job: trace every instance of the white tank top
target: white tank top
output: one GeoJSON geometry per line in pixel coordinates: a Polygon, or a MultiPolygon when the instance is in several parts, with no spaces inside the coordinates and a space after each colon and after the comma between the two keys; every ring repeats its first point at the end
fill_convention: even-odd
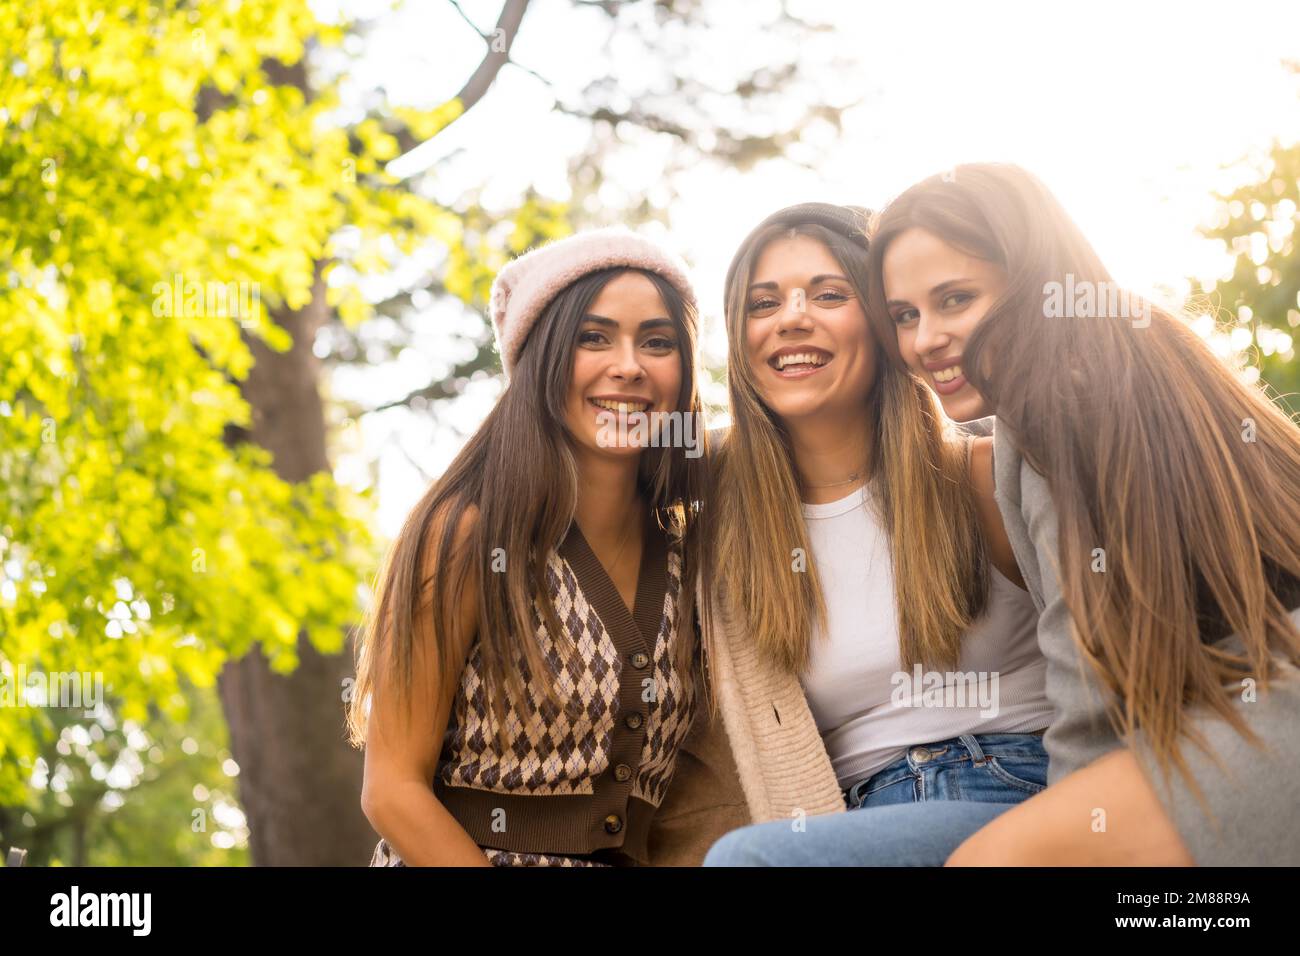
{"type": "Polygon", "coordinates": [[[902,670],[893,577],[887,536],[865,487],[836,502],[802,506],[827,610],[828,634],[814,627],[810,666],[801,681],[840,785],[846,789],[902,757],[909,747],[969,734],[1031,732],[1047,728],[1053,715],[1045,693],[1046,663],[1037,645],[1037,610],[1030,596],[993,568],[987,612],[966,633],[956,671],[902,670]]]}

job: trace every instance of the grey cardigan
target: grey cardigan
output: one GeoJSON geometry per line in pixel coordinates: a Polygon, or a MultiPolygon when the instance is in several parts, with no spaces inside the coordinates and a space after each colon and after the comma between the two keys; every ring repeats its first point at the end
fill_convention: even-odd
{"type": "MultiPolygon", "coordinates": [[[[1186,741],[1182,753],[1213,814],[1207,819],[1189,785],[1175,772],[1163,780],[1147,743],[1140,732],[1132,748],[1196,863],[1200,865],[1300,865],[1300,671],[1283,661],[1279,680],[1253,702],[1236,702],[1249,725],[1265,744],[1265,751],[1251,745],[1218,716],[1204,714],[1193,718],[1221,765],[1209,753],[1186,741]]],[[[1057,714],[1043,740],[1049,756],[1049,785],[1122,745],[1106,717],[1101,686],[1076,649],[1056,570],[1058,550],[1057,514],[1045,479],[1027,464],[1012,443],[1006,428],[993,428],[995,495],[1014,554],[1039,613],[1038,640],[1047,663],[1046,690],[1057,714]]],[[[1243,647],[1235,634],[1217,643],[1240,652],[1243,647]]],[[[1300,607],[1291,616],[1300,625],[1300,607]]]]}

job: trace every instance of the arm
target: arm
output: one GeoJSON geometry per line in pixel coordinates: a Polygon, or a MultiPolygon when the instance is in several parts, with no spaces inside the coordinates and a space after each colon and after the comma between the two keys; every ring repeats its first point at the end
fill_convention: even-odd
{"type": "MultiPolygon", "coordinates": [[[[1044,741],[1055,770],[1091,761],[1056,780],[1045,790],[1004,813],[967,839],[950,857],[946,866],[990,865],[1058,866],[1063,865],[1192,865],[1192,858],[1130,749],[1106,749],[1118,744],[1104,720],[1100,692],[1074,647],[1070,616],[1060,593],[1054,571],[1055,554],[1036,553],[1045,603],[1038,622],[1040,647],[1047,661],[1047,694],[1057,713],[1044,741]]],[[[1055,521],[1030,521],[1028,530],[1036,542],[1045,538],[1055,539],[1055,521]]],[[[973,467],[981,460],[975,453],[973,467]]]]}
{"type": "Polygon", "coordinates": [[[1281,665],[1279,679],[1255,699],[1238,699],[1235,703],[1267,749],[1257,749],[1215,714],[1202,711],[1190,715],[1190,724],[1207,740],[1208,752],[1183,739],[1182,752],[1194,779],[1202,790],[1210,813],[1198,802],[1187,781],[1175,774],[1163,780],[1144,734],[1138,733],[1132,747],[1117,749],[1070,774],[988,824],[959,847],[949,859],[948,865],[1294,865],[1300,861],[1300,806],[1294,796],[1300,786],[1300,763],[1295,757],[1300,726],[1300,675],[1293,666],[1281,665]]]}
{"type": "MultiPolygon", "coordinates": [[[[432,560],[442,524],[435,519],[424,546],[422,607],[416,617],[412,688],[405,715],[398,712],[386,685],[387,668],[381,668],[376,677],[366,740],[362,809],[373,827],[409,866],[489,866],[486,856],[433,793],[431,785],[458,684],[457,679],[476,630],[478,577],[473,568],[458,605],[450,616],[455,648],[447,667],[439,667],[432,625],[432,560]]],[[[455,555],[467,555],[466,544],[478,513],[471,509],[457,528],[455,555]]]]}
{"type": "Polygon", "coordinates": [[[946,866],[1133,866],[1191,866],[1194,861],[1131,751],[1126,748],[1111,752],[994,819],[959,846],[948,859],[946,866]]]}
{"type": "MultiPolygon", "coordinates": [[[[1180,742],[1181,753],[1206,802],[1203,807],[1186,779],[1174,772],[1166,781],[1157,769],[1146,738],[1140,731],[1106,766],[1101,761],[1123,745],[1105,719],[1103,690],[1074,645],[1070,615],[1061,596],[1057,574],[1057,525],[1055,511],[1044,479],[1024,465],[1009,442],[997,443],[997,486],[1005,525],[1040,609],[1038,640],[1047,663],[1046,693],[1057,714],[1044,740],[1050,759],[1048,790],[1026,802],[1024,812],[1007,812],[1005,822],[989,833],[1009,842],[1034,839],[1029,826],[1043,827],[1043,839],[1050,842],[1053,827],[1070,825],[1070,815],[1085,803],[1108,813],[1107,859],[1157,864],[1171,860],[1169,842],[1143,843],[1144,834],[1116,822],[1115,810],[1146,806],[1146,825],[1155,831],[1171,825],[1191,859],[1200,865],[1271,865],[1300,862],[1300,773],[1300,670],[1280,662],[1278,679],[1256,697],[1243,695],[1233,702],[1265,748],[1255,747],[1212,711],[1187,713],[1188,727],[1208,744],[1203,750],[1185,736],[1180,742]],[[1052,791],[1073,780],[1072,789],[1058,797],[1052,791]]],[[[975,849],[990,854],[992,845],[978,833],[954,862],[973,862],[975,849]]],[[[1066,840],[1055,863],[1086,862],[1066,840]]],[[[1242,651],[1237,637],[1230,636],[1217,643],[1226,650],[1242,651]]],[[[1291,616],[1300,625],[1300,610],[1291,616]]]]}

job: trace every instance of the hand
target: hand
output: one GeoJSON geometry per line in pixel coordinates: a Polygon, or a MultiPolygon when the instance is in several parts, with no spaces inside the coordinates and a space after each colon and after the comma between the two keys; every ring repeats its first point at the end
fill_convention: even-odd
{"type": "Polygon", "coordinates": [[[1104,756],[994,819],[959,846],[947,860],[945,866],[1191,866],[1195,864],[1131,750],[1120,749],[1104,756]]]}

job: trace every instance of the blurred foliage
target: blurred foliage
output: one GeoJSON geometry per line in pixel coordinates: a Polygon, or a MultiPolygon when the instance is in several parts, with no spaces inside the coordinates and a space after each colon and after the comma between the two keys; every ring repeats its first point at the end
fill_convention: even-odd
{"type": "MultiPolygon", "coordinates": [[[[273,314],[309,304],[317,275],[345,267],[354,277],[388,269],[390,256],[434,238],[455,249],[460,241],[460,219],[404,188],[382,170],[393,138],[372,124],[343,128],[333,85],[307,78],[309,49],[339,43],[344,28],[320,23],[299,0],[95,4],[77,0],[0,1],[0,686],[14,698],[21,675],[90,674],[104,683],[106,711],[86,743],[109,766],[128,744],[129,726],[165,742],[162,725],[193,722],[192,704],[210,690],[224,661],[259,644],[278,671],[293,670],[300,629],[324,652],[339,651],[376,555],[366,527],[369,507],[322,474],[295,486],[276,478],[264,450],[222,441],[228,425],[248,426],[251,414],[237,387],[251,365],[250,336],[283,350],[290,342],[273,314]],[[346,225],[347,249],[335,247],[346,225]]],[[[27,807],[40,760],[70,727],[68,714],[53,706],[0,706],[0,806],[27,807]]],[[[354,325],[372,313],[353,282],[330,281],[329,303],[354,325]]],[[[427,114],[404,113],[427,134],[457,114],[445,105],[427,114]]]]}
{"type": "Polygon", "coordinates": [[[147,864],[163,866],[248,865],[246,821],[238,802],[234,764],[226,744],[226,728],[216,693],[210,688],[186,688],[184,693],[192,708],[184,725],[164,718],[152,707],[145,723],[127,722],[120,728],[112,714],[102,708],[88,718],[77,711],[53,710],[54,733],[42,742],[33,769],[33,784],[20,804],[0,808],[0,844],[20,846],[28,850],[27,866],[68,865],[113,866],[147,864]]]}
{"type": "Polygon", "coordinates": [[[1219,321],[1234,327],[1238,340],[1232,344],[1237,351],[1248,351],[1248,357],[1275,398],[1293,414],[1300,412],[1300,363],[1295,362],[1296,338],[1300,336],[1300,249],[1295,232],[1300,216],[1300,142],[1288,146],[1276,143],[1270,149],[1268,162],[1255,181],[1219,198],[1220,207],[1217,222],[1202,231],[1209,237],[1221,240],[1235,259],[1232,275],[1208,290],[1193,280],[1192,289],[1195,296],[1206,295],[1218,312],[1219,321]]]}

